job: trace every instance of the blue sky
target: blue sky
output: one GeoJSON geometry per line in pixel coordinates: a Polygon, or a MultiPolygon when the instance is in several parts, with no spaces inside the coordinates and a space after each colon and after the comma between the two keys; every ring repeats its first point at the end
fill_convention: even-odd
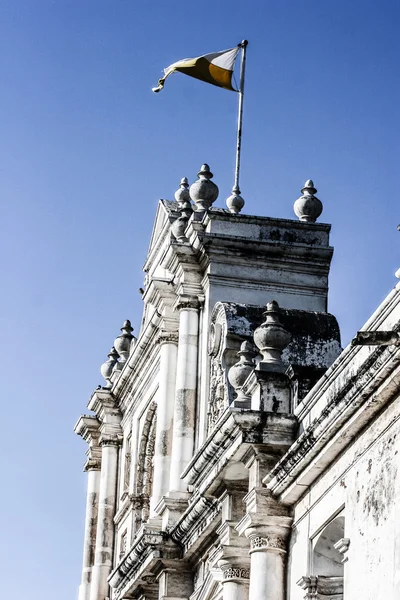
{"type": "Polygon", "coordinates": [[[229,48],[244,38],[249,39],[241,181],[246,213],[293,218],[292,206],[305,180],[312,177],[325,208],[320,221],[332,223],[331,243],[336,248],[331,273],[329,310],[338,317],[346,344],[396,282],[393,274],[399,266],[398,200],[400,84],[398,74],[400,6],[396,1],[345,0],[220,1],[208,2],[107,0],[3,0],[0,6],[0,169],[2,286],[0,320],[3,373],[2,384],[2,476],[0,565],[3,597],[69,600],[76,596],[80,575],[85,497],[84,446],[71,429],[101,378],[98,371],[124,319],[130,318],[137,332],[141,317],[142,270],[158,198],[172,198],[182,175],[193,181],[202,162],[209,162],[221,193],[216,205],[222,207],[232,185],[237,95],[180,75],[171,77],[160,95],[150,93],[164,67],[178,59],[229,48]]]}

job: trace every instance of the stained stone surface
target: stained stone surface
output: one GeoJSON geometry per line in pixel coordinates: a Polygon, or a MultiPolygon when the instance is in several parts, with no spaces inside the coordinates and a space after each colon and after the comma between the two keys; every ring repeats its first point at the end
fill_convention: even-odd
{"type": "MultiPolygon", "coordinates": [[[[117,344],[120,354],[113,351],[102,367],[105,384],[95,389],[87,405],[92,414],[82,416],[74,429],[87,444],[88,489],[79,600],[185,599],[192,600],[292,600],[319,598],[399,599],[400,595],[400,348],[400,281],[357,334],[358,342],[342,350],[338,322],[327,310],[329,272],[333,251],[329,244],[330,225],[313,221],[320,214],[314,186],[309,180],[296,209],[302,221],[232,213],[212,205],[218,195],[205,164],[191,191],[198,208],[192,213],[186,180],[181,182],[176,201],[160,200],[144,266],[142,320],[134,325],[138,340],[131,340],[130,322],[117,344]]],[[[126,315],[116,315],[116,331],[126,315]]]]}

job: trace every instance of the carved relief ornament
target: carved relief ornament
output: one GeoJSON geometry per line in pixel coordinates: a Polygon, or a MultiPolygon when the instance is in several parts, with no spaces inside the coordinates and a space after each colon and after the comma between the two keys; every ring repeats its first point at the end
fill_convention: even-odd
{"type": "Polygon", "coordinates": [[[247,568],[237,567],[228,567],[223,569],[223,582],[235,579],[240,579],[249,580],[250,576],[250,569],[246,567],[247,568]]]}
{"type": "Polygon", "coordinates": [[[275,534],[269,534],[271,535],[260,537],[262,536],[256,536],[251,538],[251,548],[250,553],[254,551],[271,550],[283,552],[286,552],[286,543],[284,539],[280,536],[275,534]]]}

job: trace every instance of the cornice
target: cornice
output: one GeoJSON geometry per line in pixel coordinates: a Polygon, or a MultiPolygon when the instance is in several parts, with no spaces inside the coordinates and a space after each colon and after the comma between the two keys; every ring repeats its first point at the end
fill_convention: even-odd
{"type": "Polygon", "coordinates": [[[194,499],[185,512],[175,525],[171,528],[170,533],[172,539],[179,544],[183,549],[186,559],[201,545],[202,541],[208,537],[213,530],[215,531],[218,522],[220,522],[221,504],[219,500],[210,498],[203,496],[199,496],[194,499]]]}
{"type": "Polygon", "coordinates": [[[289,504],[297,500],[320,474],[322,469],[318,465],[319,460],[323,461],[324,468],[332,461],[376,413],[397,394],[400,378],[400,348],[379,346],[370,353],[368,357],[358,369],[353,369],[351,376],[342,378],[342,386],[333,387],[331,397],[325,401],[325,407],[292,445],[266,478],[264,482],[273,493],[289,504]],[[307,484],[295,485],[303,471],[307,471],[307,484]]]}
{"type": "Polygon", "coordinates": [[[221,459],[234,445],[236,439],[240,454],[244,455],[249,444],[262,444],[273,451],[274,448],[282,449],[289,446],[294,437],[297,427],[297,419],[292,415],[281,415],[247,409],[237,409],[229,407],[221,416],[212,432],[208,437],[195,455],[181,476],[187,478],[189,484],[200,486],[215,465],[219,464],[222,470],[226,465],[226,460],[221,459]]]}
{"type": "Polygon", "coordinates": [[[160,562],[174,563],[180,556],[181,550],[175,543],[168,539],[168,534],[145,525],[144,525],[138,534],[132,546],[129,551],[118,564],[116,568],[111,574],[108,581],[110,585],[114,590],[113,597],[118,598],[123,597],[128,588],[135,586],[140,585],[139,579],[146,583],[145,576],[155,576],[148,570],[151,562],[154,566],[160,562]]]}
{"type": "Polygon", "coordinates": [[[94,441],[96,442],[100,434],[100,422],[96,416],[92,415],[82,415],[78,420],[74,428],[75,433],[83,438],[88,444],[94,441]]]}

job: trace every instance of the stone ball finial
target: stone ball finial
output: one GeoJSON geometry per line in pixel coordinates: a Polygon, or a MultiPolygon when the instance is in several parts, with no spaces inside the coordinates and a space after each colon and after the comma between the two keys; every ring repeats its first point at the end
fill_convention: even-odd
{"type": "Polygon", "coordinates": [[[185,234],[189,219],[193,211],[190,199],[188,179],[184,176],[181,180],[179,189],[175,193],[175,198],[179,206],[180,216],[171,224],[171,230],[175,238],[180,242],[188,241],[185,234]]]}
{"type": "Polygon", "coordinates": [[[314,194],[318,191],[314,186],[314,182],[310,179],[306,181],[304,186],[301,191],[303,195],[297,199],[294,204],[294,211],[299,220],[301,221],[314,223],[321,214],[323,209],[323,204],[314,194]]]}
{"type": "Polygon", "coordinates": [[[238,186],[234,186],[232,190],[232,194],[226,199],[226,204],[230,212],[234,214],[239,214],[245,204],[244,200],[240,194],[240,190],[238,186]]]}
{"type": "Polygon", "coordinates": [[[279,316],[280,309],[276,300],[268,303],[264,314],[266,318],[264,322],[254,331],[254,341],[256,345],[261,351],[263,358],[260,364],[262,369],[262,362],[265,365],[274,365],[277,367],[283,367],[282,358],[281,359],[282,352],[291,341],[291,335],[283,326],[280,321],[279,316]]]}
{"type": "Polygon", "coordinates": [[[198,174],[199,179],[190,186],[190,196],[196,205],[196,211],[199,212],[208,210],[218,197],[219,190],[216,184],[210,180],[213,176],[208,165],[207,164],[203,164],[198,174]]]}
{"type": "Polygon", "coordinates": [[[178,190],[175,192],[174,196],[179,205],[179,208],[183,208],[183,205],[187,203],[187,201],[190,205],[190,201],[189,186],[188,179],[185,177],[183,177],[180,182],[180,186],[178,190]]]}
{"type": "Polygon", "coordinates": [[[111,378],[114,368],[118,361],[119,355],[114,346],[113,346],[108,354],[108,360],[102,364],[100,370],[101,374],[106,381],[106,385],[104,387],[109,390],[112,386],[111,378]]]}
{"type": "Polygon", "coordinates": [[[115,339],[114,343],[114,347],[120,357],[120,361],[118,364],[121,370],[123,365],[129,357],[132,339],[135,337],[132,334],[133,328],[132,328],[130,320],[125,320],[121,329],[121,334],[115,339]]]}
{"type": "Polygon", "coordinates": [[[228,379],[237,394],[237,400],[242,401],[247,401],[248,397],[243,393],[242,387],[248,377],[255,367],[254,358],[256,353],[252,343],[245,341],[241,344],[240,351],[236,354],[241,359],[229,369],[228,375],[228,379]]]}

